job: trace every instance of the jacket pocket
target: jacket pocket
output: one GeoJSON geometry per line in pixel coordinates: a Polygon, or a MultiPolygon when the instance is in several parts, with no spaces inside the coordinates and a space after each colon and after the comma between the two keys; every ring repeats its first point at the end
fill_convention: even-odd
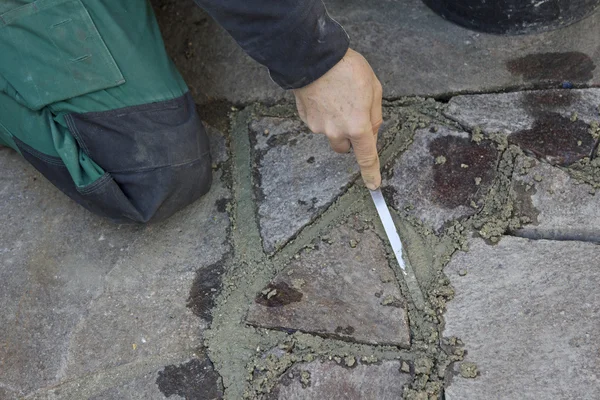
{"type": "Polygon", "coordinates": [[[38,0],[0,14],[0,74],[8,83],[6,91],[18,101],[33,110],[38,110],[50,104],[96,91],[117,86],[125,82],[124,77],[99,33],[87,10],[80,0],[38,0]]]}

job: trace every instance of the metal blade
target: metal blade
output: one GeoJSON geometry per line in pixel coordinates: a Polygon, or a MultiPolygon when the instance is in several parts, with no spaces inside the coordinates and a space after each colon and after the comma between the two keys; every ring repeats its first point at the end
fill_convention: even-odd
{"type": "Polygon", "coordinates": [[[370,192],[378,213],[398,263],[404,274],[406,274],[406,267],[403,259],[402,244],[386,202],[380,189],[370,192]]]}

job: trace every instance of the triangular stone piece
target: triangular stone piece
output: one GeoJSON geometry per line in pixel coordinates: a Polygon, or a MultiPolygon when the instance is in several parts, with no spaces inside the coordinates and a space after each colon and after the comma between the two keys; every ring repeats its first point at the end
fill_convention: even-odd
{"type": "Polygon", "coordinates": [[[410,347],[410,340],[405,301],[400,291],[393,272],[389,267],[385,249],[381,240],[371,228],[366,227],[355,221],[354,226],[344,225],[337,227],[313,249],[307,249],[258,294],[250,308],[246,319],[249,324],[262,327],[305,332],[351,341],[373,344],[385,344],[410,347]]]}

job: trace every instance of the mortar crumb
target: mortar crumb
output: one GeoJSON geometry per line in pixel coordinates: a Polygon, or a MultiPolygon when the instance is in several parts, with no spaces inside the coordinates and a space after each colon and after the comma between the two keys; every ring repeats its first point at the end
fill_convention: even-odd
{"type": "Polygon", "coordinates": [[[441,165],[445,164],[447,160],[445,156],[441,155],[435,158],[435,164],[440,165],[441,165]]]}
{"type": "Polygon", "coordinates": [[[460,373],[462,377],[467,378],[473,378],[477,377],[478,373],[478,369],[476,364],[471,362],[463,362],[460,366],[460,373]]]}

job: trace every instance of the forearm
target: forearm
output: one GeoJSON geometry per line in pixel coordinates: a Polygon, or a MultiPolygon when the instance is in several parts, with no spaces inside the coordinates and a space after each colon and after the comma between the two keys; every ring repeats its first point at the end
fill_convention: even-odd
{"type": "Polygon", "coordinates": [[[286,90],[306,86],[322,76],[343,58],[349,46],[349,39],[343,28],[329,16],[321,0],[194,0],[202,7],[231,34],[241,47],[258,62],[268,67],[273,80],[286,90]]]}

